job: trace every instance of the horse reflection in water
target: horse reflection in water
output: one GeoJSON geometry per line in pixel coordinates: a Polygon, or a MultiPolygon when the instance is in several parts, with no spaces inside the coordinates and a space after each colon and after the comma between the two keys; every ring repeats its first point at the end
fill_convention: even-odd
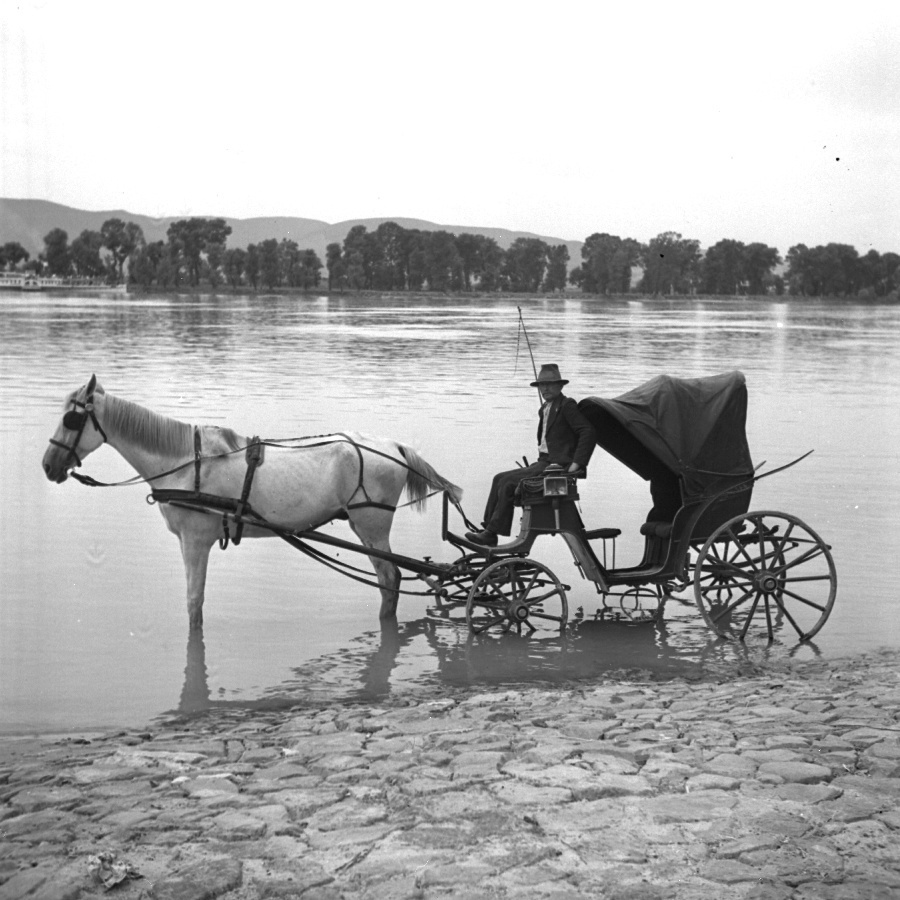
{"type": "MultiPolygon", "coordinates": [[[[347,433],[293,441],[259,442],[218,426],[191,426],[107,393],[93,375],[87,385],[67,395],[65,410],[42,461],[47,479],[61,484],[87,455],[106,442],[118,451],[145,481],[150,479],[155,494],[177,493],[230,501],[248,509],[246,527],[169,501],[158,505],[169,529],[179,538],[186,573],[188,614],[191,630],[202,627],[205,586],[210,550],[226,530],[229,537],[273,537],[273,531],[253,525],[254,517],[289,532],[315,529],[337,518],[346,520],[365,548],[391,553],[389,537],[395,509],[405,487],[410,503],[420,510],[432,492],[445,491],[458,503],[462,491],[441,476],[411,448],[395,441],[347,433]],[[248,475],[247,450],[265,444],[264,460],[248,475]]],[[[396,616],[400,571],[389,559],[370,556],[382,595],[380,619],[396,616]]]]}

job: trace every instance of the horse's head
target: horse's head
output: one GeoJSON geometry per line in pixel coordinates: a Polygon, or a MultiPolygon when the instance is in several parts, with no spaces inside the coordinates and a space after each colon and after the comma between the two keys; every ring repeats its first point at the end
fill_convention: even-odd
{"type": "Polygon", "coordinates": [[[64,412],[54,434],[50,439],[50,446],[43,456],[43,468],[48,479],[57,483],[65,481],[71,469],[80,465],[83,459],[101,445],[107,438],[98,418],[95,403],[95,396],[104,394],[103,388],[97,383],[96,376],[92,376],[86,385],[71,393],[66,399],[64,412]]]}

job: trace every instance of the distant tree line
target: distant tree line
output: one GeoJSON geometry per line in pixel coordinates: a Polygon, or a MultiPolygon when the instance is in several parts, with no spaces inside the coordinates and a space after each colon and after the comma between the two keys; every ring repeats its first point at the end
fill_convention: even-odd
{"type": "Polygon", "coordinates": [[[84,230],[70,245],[66,231],[56,227],[44,237],[44,250],[34,261],[19,243],[11,242],[0,247],[0,268],[120,282],[126,277],[135,284],[164,289],[207,284],[214,288],[226,282],[233,288],[318,288],[326,267],[328,290],[503,292],[530,293],[564,291],[569,284],[589,294],[617,295],[635,292],[646,295],[774,295],[882,298],[900,302],[900,254],[870,250],[862,257],[851,245],[832,243],[811,248],[797,243],[783,260],[775,247],[724,238],[701,252],[699,241],[664,231],[646,243],[605,233],[590,234],[581,246],[581,264],[570,271],[567,245],[552,246],[539,238],[520,237],[504,250],[493,238],[479,234],[407,229],[389,220],[370,232],[363,224],[351,227],[343,242],[327,245],[325,266],[313,249],[301,249],[294,240],[270,238],[242,249],[225,246],[232,229],[222,218],[192,218],[172,222],[165,241],[147,242],[139,225],[116,218],[105,221],[99,232],[84,230]]]}
{"type": "Polygon", "coordinates": [[[432,232],[405,228],[393,222],[384,222],[372,233],[363,224],[352,227],[342,244],[332,243],[325,248],[329,289],[383,290],[482,291],[509,291],[530,293],[561,290],[566,287],[569,253],[565,245],[551,246],[537,238],[517,238],[507,250],[502,249],[495,239],[480,234],[462,233],[457,235],[441,230],[432,232]]]}
{"type": "Polygon", "coordinates": [[[208,219],[195,217],[174,222],[168,227],[166,241],[147,242],[139,225],[116,218],[106,220],[99,231],[84,230],[70,245],[66,230],[54,228],[44,238],[44,249],[35,260],[17,241],[0,246],[0,270],[32,271],[43,274],[119,283],[127,278],[136,285],[166,289],[207,284],[214,288],[226,281],[233,286],[311,288],[320,286],[323,264],[314,251],[300,249],[295,241],[268,239],[243,249],[226,247],[226,241],[233,229],[221,218],[208,219]]]}
{"type": "Polygon", "coordinates": [[[664,232],[645,244],[632,239],[605,234],[592,234],[582,245],[582,265],[570,273],[570,282],[579,286],[586,292],[604,294],[624,294],[632,290],[632,270],[640,268],[642,275],[634,288],[638,293],[654,295],[774,295],[851,297],[900,299],[900,255],[892,252],[881,254],[872,249],[863,257],[850,245],[832,243],[812,248],[799,244],[791,247],[784,261],[776,249],[761,243],[745,243],[725,238],[701,252],[698,241],[684,238],[676,232],[664,232]],[[788,263],[782,275],[773,271],[783,262],[788,263]]]}

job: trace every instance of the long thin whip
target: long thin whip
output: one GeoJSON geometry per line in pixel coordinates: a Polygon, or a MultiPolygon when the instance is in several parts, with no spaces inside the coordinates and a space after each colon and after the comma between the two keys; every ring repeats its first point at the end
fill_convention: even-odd
{"type": "MultiPolygon", "coordinates": [[[[524,334],[528,348],[534,374],[535,381],[538,381],[538,375],[530,341],[522,314],[521,306],[517,306],[519,318],[519,334],[524,334]]],[[[543,399],[540,392],[540,388],[536,387],[539,401],[539,405],[543,405],[543,399]]],[[[517,338],[517,360],[518,358],[518,336],[517,338]]]]}

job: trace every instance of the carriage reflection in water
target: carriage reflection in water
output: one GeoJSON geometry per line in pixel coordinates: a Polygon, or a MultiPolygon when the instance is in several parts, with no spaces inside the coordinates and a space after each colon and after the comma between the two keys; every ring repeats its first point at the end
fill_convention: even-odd
{"type": "Polygon", "coordinates": [[[594,584],[607,609],[613,600],[626,615],[653,606],[658,615],[669,596],[690,589],[706,623],[719,636],[743,640],[751,636],[807,641],[821,629],[833,608],[836,592],[836,571],[829,547],[809,526],[791,513],[749,509],[754,483],[764,476],[754,472],[745,431],[747,392],[743,374],[736,372],[692,380],[660,376],[615,399],[585,398],[578,407],[595,428],[598,445],[650,483],[653,506],[641,530],[644,540],[643,556],[636,565],[616,567],[615,542],[621,530],[609,527],[586,529],[578,509],[577,478],[551,467],[540,477],[525,480],[520,487],[521,533],[511,542],[487,550],[449,532],[445,497],[444,538],[466,553],[446,574],[427,579],[436,595],[452,603],[465,604],[467,624],[477,632],[565,627],[568,617],[567,586],[543,563],[529,557],[538,536],[559,534],[566,541],[583,578],[594,584]],[[593,548],[603,545],[600,558],[593,548]]]}

